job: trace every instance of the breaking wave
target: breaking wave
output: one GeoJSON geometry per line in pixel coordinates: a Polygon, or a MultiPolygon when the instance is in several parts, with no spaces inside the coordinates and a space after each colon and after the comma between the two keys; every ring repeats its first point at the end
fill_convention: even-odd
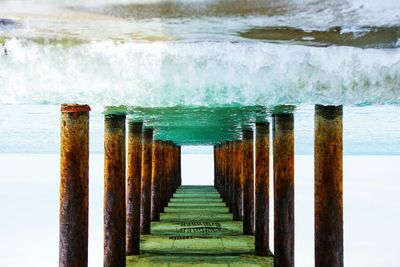
{"type": "Polygon", "coordinates": [[[387,104],[400,105],[400,49],[363,49],[351,47],[309,47],[293,45],[252,42],[182,42],[126,43],[109,41],[93,42],[70,47],[60,45],[43,45],[30,41],[15,39],[8,39],[0,51],[0,104],[57,104],[65,102],[75,102],[92,104],[141,106],[146,107],[184,105],[210,106],[231,104],[250,105],[310,104],[379,105],[387,104]]]}

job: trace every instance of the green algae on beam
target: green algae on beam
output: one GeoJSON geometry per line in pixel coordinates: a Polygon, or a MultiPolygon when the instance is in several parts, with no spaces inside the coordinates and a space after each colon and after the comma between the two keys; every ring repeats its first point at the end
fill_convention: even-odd
{"type": "Polygon", "coordinates": [[[127,111],[132,120],[139,121],[143,121],[146,126],[155,128],[155,139],[162,140],[171,140],[180,145],[212,145],[223,141],[232,140],[241,140],[241,128],[253,125],[255,121],[261,119],[265,120],[268,115],[272,112],[263,106],[254,106],[228,105],[226,106],[184,106],[162,107],[129,107],[127,111]]]}
{"type": "Polygon", "coordinates": [[[121,106],[106,106],[104,111],[104,115],[126,115],[127,113],[127,107],[123,105],[119,105],[121,106]]]}
{"type": "Polygon", "coordinates": [[[296,108],[296,106],[292,105],[276,105],[272,110],[272,114],[289,114],[294,112],[296,108]]]}

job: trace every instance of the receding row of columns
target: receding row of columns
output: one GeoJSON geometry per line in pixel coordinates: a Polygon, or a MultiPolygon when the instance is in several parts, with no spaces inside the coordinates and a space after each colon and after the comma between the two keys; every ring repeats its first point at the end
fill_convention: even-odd
{"type": "MultiPolygon", "coordinates": [[[[234,220],[243,220],[243,235],[255,235],[255,254],[265,256],[270,255],[269,242],[269,217],[270,151],[270,126],[268,122],[262,122],[255,125],[255,135],[252,127],[244,128],[242,134],[242,141],[227,141],[214,146],[214,154],[215,174],[214,183],[233,215],[234,220]]],[[[343,209],[342,182],[343,178],[342,169],[343,154],[342,119],[342,106],[329,106],[315,105],[315,137],[314,152],[315,192],[314,198],[315,206],[315,266],[321,267],[332,266],[343,266],[343,209]]],[[[294,266],[294,240],[295,236],[294,199],[294,116],[291,112],[282,114],[273,114],[272,119],[273,180],[274,218],[274,266],[294,266]]]]}
{"type": "MultiPolygon", "coordinates": [[[[140,254],[140,234],[150,234],[151,221],[158,221],[160,216],[175,191],[181,184],[181,148],[170,141],[154,140],[154,134],[153,129],[144,127],[142,122],[128,122],[128,131],[127,154],[126,150],[126,115],[105,115],[104,144],[104,267],[126,266],[126,255],[140,254]]],[[[61,151],[60,218],[60,239],[59,266],[87,266],[88,250],[88,200],[89,188],[88,184],[89,156],[89,115],[90,107],[86,105],[61,105],[61,151]]]]}

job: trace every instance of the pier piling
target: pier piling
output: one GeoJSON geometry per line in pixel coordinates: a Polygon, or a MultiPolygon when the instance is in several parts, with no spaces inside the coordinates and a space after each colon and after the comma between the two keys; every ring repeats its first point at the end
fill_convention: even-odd
{"type": "Polygon", "coordinates": [[[60,228],[59,251],[59,267],[86,267],[88,263],[88,187],[89,179],[88,175],[89,165],[89,115],[90,107],[86,105],[68,104],[61,105],[61,138],[60,157],[61,161],[60,182],[60,228]]]}
{"type": "Polygon", "coordinates": [[[255,254],[265,256],[269,255],[269,123],[256,123],[256,133],[255,152],[256,156],[255,173],[255,211],[255,254]]]}
{"type": "Polygon", "coordinates": [[[125,115],[105,115],[104,147],[104,234],[104,267],[125,266],[126,245],[125,247],[126,229],[125,185],[126,181],[125,179],[126,173],[125,160],[126,156],[125,151],[125,115]]]}
{"type": "Polygon", "coordinates": [[[342,106],[329,106],[315,105],[315,172],[315,266],[318,267],[339,267],[344,265],[343,260],[343,162],[343,151],[342,124],[343,110],[342,106]]]}
{"type": "Polygon", "coordinates": [[[141,183],[141,173],[142,151],[142,134],[143,122],[129,122],[128,140],[127,175],[127,203],[126,210],[127,208],[126,223],[126,255],[136,255],[140,253],[140,205],[141,183]]]}
{"type": "Polygon", "coordinates": [[[254,235],[254,179],[254,157],[253,132],[252,128],[248,128],[243,130],[243,173],[242,171],[243,179],[243,234],[248,235],[254,235]]]}
{"type": "Polygon", "coordinates": [[[287,267],[294,266],[294,118],[292,113],[287,114],[279,114],[273,115],[273,160],[274,182],[274,266],[282,267],[287,267]]]}
{"type": "Polygon", "coordinates": [[[153,144],[152,157],[152,172],[151,195],[151,221],[160,221],[160,214],[161,186],[160,187],[162,176],[162,141],[155,140],[153,144]]]}
{"type": "Polygon", "coordinates": [[[153,129],[149,128],[145,128],[143,132],[142,155],[142,167],[141,172],[142,170],[141,187],[141,223],[140,221],[141,234],[150,234],[151,205],[151,196],[152,162],[153,136],[153,129]]]}
{"type": "Polygon", "coordinates": [[[232,162],[233,172],[233,192],[232,201],[233,201],[232,205],[233,220],[238,221],[240,220],[240,210],[239,206],[241,202],[239,200],[241,192],[240,191],[240,178],[241,164],[239,155],[240,151],[239,148],[239,141],[235,141],[233,144],[233,158],[232,162]]]}

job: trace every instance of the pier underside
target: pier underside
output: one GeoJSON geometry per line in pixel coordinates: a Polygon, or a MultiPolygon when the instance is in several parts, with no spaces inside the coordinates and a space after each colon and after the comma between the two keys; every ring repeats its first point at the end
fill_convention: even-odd
{"type": "Polygon", "coordinates": [[[150,235],[141,235],[141,254],[137,256],[127,256],[127,266],[273,266],[273,257],[254,256],[254,236],[242,234],[242,221],[234,221],[232,216],[216,189],[211,186],[181,186],[173,196],[161,217],[159,222],[152,222],[150,235]]]}

